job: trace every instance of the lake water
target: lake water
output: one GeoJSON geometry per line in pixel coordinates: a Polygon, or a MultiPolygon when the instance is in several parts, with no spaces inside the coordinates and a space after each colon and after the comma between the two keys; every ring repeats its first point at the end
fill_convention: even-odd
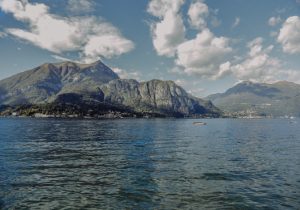
{"type": "Polygon", "coordinates": [[[300,120],[274,119],[208,119],[204,120],[176,119],[84,120],[19,119],[0,118],[0,209],[300,209],[300,120]],[[193,121],[207,122],[207,126],[194,126],[193,121]]]}

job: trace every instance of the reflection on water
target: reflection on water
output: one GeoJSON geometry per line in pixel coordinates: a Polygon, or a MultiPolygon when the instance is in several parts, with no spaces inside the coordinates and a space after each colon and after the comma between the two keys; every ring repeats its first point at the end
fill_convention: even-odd
{"type": "Polygon", "coordinates": [[[287,120],[241,120],[219,119],[205,120],[207,126],[192,126],[193,120],[156,119],[152,120],[110,120],[106,121],[15,119],[0,119],[0,209],[59,209],[63,208],[90,209],[228,209],[300,209],[300,132],[298,123],[289,124],[287,120]]]}

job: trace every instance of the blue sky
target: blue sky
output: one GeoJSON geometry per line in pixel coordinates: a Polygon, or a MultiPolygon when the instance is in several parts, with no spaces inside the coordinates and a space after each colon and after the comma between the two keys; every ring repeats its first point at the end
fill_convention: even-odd
{"type": "Polygon", "coordinates": [[[91,62],[100,59],[118,73],[122,78],[135,78],[142,81],[153,79],[174,80],[192,94],[202,97],[212,93],[223,92],[236,83],[243,80],[251,80],[257,82],[274,82],[280,80],[287,80],[300,83],[300,0],[253,0],[249,1],[239,0],[123,0],[63,0],[0,0],[0,79],[34,67],[46,62],[59,62],[67,59],[80,62],[91,62]]]}

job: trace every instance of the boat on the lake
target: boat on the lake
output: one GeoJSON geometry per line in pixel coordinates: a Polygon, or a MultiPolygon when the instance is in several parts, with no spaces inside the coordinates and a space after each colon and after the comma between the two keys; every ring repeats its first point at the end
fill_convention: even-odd
{"type": "Polygon", "coordinates": [[[207,123],[203,122],[193,122],[193,125],[199,125],[197,126],[207,125],[207,123]]]}

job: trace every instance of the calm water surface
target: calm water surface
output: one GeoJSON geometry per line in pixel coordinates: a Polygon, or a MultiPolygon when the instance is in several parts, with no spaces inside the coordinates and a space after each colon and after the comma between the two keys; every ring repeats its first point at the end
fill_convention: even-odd
{"type": "Polygon", "coordinates": [[[300,120],[270,119],[255,120],[229,119],[219,119],[201,120],[208,123],[205,127],[191,125],[194,120],[152,119],[109,120],[105,121],[85,120],[1,119],[0,121],[0,209],[300,209],[300,120]]]}

